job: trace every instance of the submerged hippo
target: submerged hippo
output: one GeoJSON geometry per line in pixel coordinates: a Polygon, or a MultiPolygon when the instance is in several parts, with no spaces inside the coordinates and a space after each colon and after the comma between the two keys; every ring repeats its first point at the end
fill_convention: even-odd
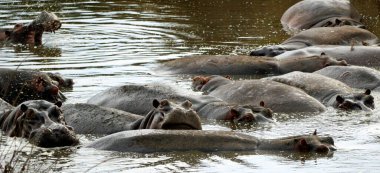
{"type": "MultiPolygon", "coordinates": [[[[251,56],[274,56],[279,55],[287,51],[289,51],[303,48],[316,45],[352,45],[350,46],[359,45],[375,45],[379,43],[378,37],[372,33],[366,30],[359,28],[351,26],[343,26],[341,27],[328,27],[312,28],[301,32],[284,41],[284,42],[278,45],[264,47],[255,50],[250,53],[251,56]]],[[[324,52],[331,56],[333,55],[328,52],[324,52]]]]}
{"type": "Polygon", "coordinates": [[[114,108],[137,114],[141,115],[145,115],[151,110],[149,105],[153,99],[166,99],[174,103],[181,103],[188,100],[192,103],[192,107],[201,117],[220,120],[232,120],[248,122],[258,122],[262,121],[271,122],[272,112],[270,109],[258,106],[246,105],[242,106],[238,105],[230,104],[212,96],[202,95],[188,91],[180,90],[173,87],[160,84],[149,84],[144,86],[134,85],[126,85],[117,87],[113,87],[97,94],[88,100],[88,103],[108,107],[114,108]]]}
{"type": "Polygon", "coordinates": [[[61,101],[65,101],[66,98],[59,89],[53,82],[51,79],[46,73],[33,70],[24,70],[18,69],[16,70],[4,68],[0,68],[0,97],[4,100],[13,105],[17,105],[23,102],[28,100],[43,99],[52,102],[61,101]]]}
{"type": "Polygon", "coordinates": [[[353,88],[366,89],[374,90],[378,90],[380,86],[380,72],[377,70],[372,69],[367,67],[357,66],[344,66],[346,67],[338,66],[330,66],[314,72],[314,73],[326,76],[340,81],[353,88]]]}
{"type": "Polygon", "coordinates": [[[198,91],[201,91],[208,95],[217,97],[227,102],[237,104],[246,104],[251,105],[257,102],[264,101],[268,108],[269,108],[276,112],[289,113],[314,112],[321,112],[326,110],[325,106],[315,99],[300,89],[288,85],[273,81],[267,80],[250,80],[234,81],[221,76],[199,76],[194,78],[193,79],[193,88],[198,91]]]}
{"type": "Polygon", "coordinates": [[[108,150],[124,152],[140,152],[144,153],[159,152],[184,151],[190,151],[195,150],[205,152],[232,151],[255,151],[259,150],[276,151],[314,152],[317,153],[325,154],[335,150],[334,142],[331,137],[318,137],[315,131],[312,135],[293,136],[274,139],[260,139],[249,135],[228,131],[215,131],[193,130],[189,131],[179,130],[140,130],[136,131],[125,131],[112,134],[96,140],[85,147],[94,148],[104,150],[108,150]]]}
{"type": "Polygon", "coordinates": [[[321,55],[305,56],[294,56],[293,59],[279,60],[269,57],[262,58],[262,57],[243,56],[237,55],[219,55],[215,56],[211,55],[204,55],[180,58],[163,62],[162,62],[158,70],[164,70],[169,73],[180,74],[201,74],[224,75],[252,75],[257,74],[261,75],[270,74],[282,74],[293,71],[299,71],[312,72],[331,65],[347,65],[346,61],[339,61],[322,53],[321,55]]]}
{"type": "Polygon", "coordinates": [[[42,38],[43,32],[54,32],[60,28],[61,27],[61,23],[57,16],[53,13],[44,11],[40,13],[40,14],[37,18],[28,24],[26,25],[20,24],[16,24],[13,29],[4,29],[0,30],[0,42],[3,41],[9,41],[13,43],[29,44],[34,45],[41,45],[42,43],[42,38]]]}
{"type": "Polygon", "coordinates": [[[192,104],[188,101],[183,102],[181,105],[177,105],[166,100],[153,100],[153,106],[150,112],[144,116],[134,114],[115,109],[89,104],[69,104],[62,107],[67,123],[75,128],[76,133],[83,134],[109,134],[126,130],[149,129],[165,129],[200,130],[202,129],[200,119],[197,113],[191,109],[192,104]]]}
{"type": "Polygon", "coordinates": [[[301,49],[290,51],[284,53],[273,58],[278,60],[293,59],[294,56],[315,56],[324,53],[339,60],[345,60],[349,64],[353,65],[366,66],[380,66],[380,46],[348,46],[326,45],[320,45],[318,46],[314,46],[308,47],[301,49]]]}
{"type": "Polygon", "coordinates": [[[0,128],[4,131],[7,136],[14,137],[20,137],[28,139],[31,143],[37,146],[42,147],[50,147],[71,146],[79,144],[79,141],[74,132],[73,128],[67,125],[61,112],[62,112],[60,108],[62,104],[60,101],[55,104],[42,100],[30,100],[22,103],[16,107],[11,110],[4,112],[0,112],[0,128]]]}
{"type": "Polygon", "coordinates": [[[347,25],[360,27],[364,29],[364,25],[360,21],[361,17],[357,10],[352,6],[349,0],[303,0],[290,7],[283,15],[281,18],[281,23],[285,31],[291,34],[297,33],[302,30],[318,27],[334,27],[347,25]]]}
{"type": "Polygon", "coordinates": [[[343,83],[339,81],[322,75],[311,73],[296,72],[292,72],[284,75],[271,77],[267,79],[286,84],[291,86],[296,87],[301,89],[318,100],[326,106],[333,106],[333,107],[345,110],[362,110],[369,111],[375,108],[374,101],[374,97],[370,95],[372,90],[367,90],[363,93],[355,93],[350,87],[343,83]]]}

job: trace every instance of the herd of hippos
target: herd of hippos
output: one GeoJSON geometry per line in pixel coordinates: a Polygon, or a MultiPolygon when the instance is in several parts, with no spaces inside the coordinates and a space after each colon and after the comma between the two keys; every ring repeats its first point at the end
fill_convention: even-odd
{"type": "MultiPolygon", "coordinates": [[[[110,88],[90,98],[87,103],[63,104],[66,99],[61,90],[73,87],[73,80],[65,78],[57,73],[47,73],[34,70],[27,70],[0,68],[0,127],[7,136],[25,138],[33,144],[40,147],[74,146],[80,144],[77,134],[108,134],[84,146],[104,150],[142,152],[157,152],[195,150],[208,152],[219,151],[239,151],[262,150],[328,153],[335,150],[333,138],[326,136],[318,136],[316,132],[310,134],[273,139],[261,139],[248,135],[230,131],[222,131],[202,130],[201,122],[203,118],[238,122],[273,123],[273,113],[316,113],[325,111],[327,106],[346,111],[372,111],[375,107],[371,91],[380,87],[380,72],[367,67],[380,66],[380,42],[376,35],[366,30],[359,14],[348,0],[303,0],[290,7],[282,16],[281,21],[284,30],[292,36],[279,45],[262,47],[251,52],[249,56],[209,56],[201,55],[160,62],[160,70],[175,74],[194,74],[206,76],[197,76],[192,79],[192,89],[202,94],[159,83],[154,83],[143,85],[125,85],[110,88]],[[270,76],[259,79],[247,80],[233,80],[229,77],[220,75],[254,75],[257,74],[270,76]],[[357,94],[353,88],[363,90],[357,94]]],[[[55,14],[44,11],[34,20],[26,25],[16,24],[13,29],[0,29],[0,41],[6,42],[37,45],[41,44],[43,32],[53,32],[61,28],[61,22],[55,14]]]]}

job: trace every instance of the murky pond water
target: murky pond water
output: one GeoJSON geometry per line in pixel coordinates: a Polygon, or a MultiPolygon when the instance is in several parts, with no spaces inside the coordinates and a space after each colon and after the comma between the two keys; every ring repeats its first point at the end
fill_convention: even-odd
{"type": "MultiPolygon", "coordinates": [[[[64,92],[70,103],[84,102],[93,95],[109,87],[132,83],[142,84],[151,82],[176,83],[179,87],[190,88],[189,76],[160,75],[154,71],[159,60],[171,59],[194,54],[247,54],[251,49],[263,45],[279,43],[288,37],[281,29],[280,18],[283,12],[297,0],[223,0],[175,0],[171,1],[159,0],[70,0],[50,1],[46,0],[24,1],[6,1],[0,1],[0,28],[12,27],[15,23],[31,21],[42,10],[55,12],[62,20],[64,26],[54,34],[50,33],[44,35],[42,47],[6,46],[0,45],[0,67],[35,69],[60,73],[75,80],[74,90],[64,92]]],[[[0,153],[0,163],[4,156],[9,156],[13,147],[23,147],[22,159],[31,158],[34,168],[42,172],[49,170],[56,172],[177,172],[229,172],[237,170],[245,172],[376,172],[380,167],[380,113],[377,108],[372,114],[358,113],[344,113],[331,110],[319,115],[303,115],[278,118],[278,124],[236,128],[236,131],[264,138],[268,138],[309,133],[316,129],[323,135],[331,135],[335,139],[338,150],[332,155],[326,157],[281,153],[231,152],[216,153],[184,152],[144,154],[111,152],[82,148],[71,148],[47,150],[25,146],[25,141],[18,139],[1,138],[0,153]]],[[[380,0],[354,0],[353,4],[363,16],[369,30],[380,37],[380,0]]],[[[228,124],[212,122],[204,122],[204,129],[231,130],[228,124]]],[[[95,139],[95,136],[81,136],[81,142],[85,144],[95,139]]],[[[377,107],[380,104],[380,92],[374,92],[377,107]]]]}

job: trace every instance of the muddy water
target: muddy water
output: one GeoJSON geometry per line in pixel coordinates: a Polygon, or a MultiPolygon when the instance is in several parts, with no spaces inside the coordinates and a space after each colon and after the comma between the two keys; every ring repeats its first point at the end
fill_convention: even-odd
{"type": "MultiPolygon", "coordinates": [[[[281,29],[279,20],[283,12],[297,1],[293,0],[224,0],[182,0],[178,1],[150,0],[143,1],[133,0],[110,0],[106,1],[94,0],[83,1],[77,0],[43,1],[15,1],[6,0],[0,2],[0,28],[9,28],[20,22],[25,23],[31,20],[42,10],[53,11],[62,19],[63,27],[54,34],[50,33],[44,35],[42,47],[26,47],[18,45],[0,45],[0,67],[34,69],[46,71],[59,72],[68,77],[74,78],[75,86],[73,90],[65,91],[69,103],[84,102],[93,95],[109,87],[133,83],[143,84],[151,82],[176,83],[180,87],[189,88],[189,76],[175,76],[158,74],[154,70],[158,61],[196,54],[247,54],[251,49],[263,45],[279,43],[288,37],[281,29]]],[[[303,155],[284,153],[231,152],[215,153],[183,152],[144,154],[99,151],[80,147],[49,150],[34,148],[19,139],[1,138],[0,153],[0,163],[4,161],[3,157],[10,157],[13,149],[22,148],[23,152],[19,153],[21,161],[30,158],[34,165],[30,168],[42,171],[49,170],[55,172],[130,172],[229,172],[237,170],[242,172],[376,172],[380,167],[380,113],[377,108],[373,113],[344,113],[331,110],[319,115],[277,116],[277,125],[239,126],[233,130],[263,138],[271,138],[283,136],[310,133],[316,129],[323,135],[330,135],[334,137],[338,151],[329,156],[303,155]]],[[[368,29],[380,36],[380,1],[376,0],[359,1],[355,0],[353,4],[364,17],[364,22],[368,25],[368,29]]],[[[230,124],[214,122],[204,122],[204,129],[231,130],[230,124]]],[[[81,140],[84,145],[98,137],[93,136],[81,136],[81,140]]],[[[374,92],[376,104],[380,105],[380,92],[374,92]]]]}

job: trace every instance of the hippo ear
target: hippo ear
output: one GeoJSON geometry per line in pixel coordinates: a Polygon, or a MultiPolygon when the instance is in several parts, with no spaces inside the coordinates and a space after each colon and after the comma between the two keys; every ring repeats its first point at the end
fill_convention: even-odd
{"type": "Polygon", "coordinates": [[[336,101],[340,104],[344,102],[344,98],[342,96],[339,95],[336,97],[336,101]]]}
{"type": "Polygon", "coordinates": [[[187,109],[190,109],[192,105],[192,103],[188,100],[186,100],[186,101],[182,103],[182,106],[187,109]]]}
{"type": "Polygon", "coordinates": [[[370,89],[366,89],[365,93],[363,94],[370,95],[371,94],[371,90],[370,89]]]}
{"type": "Polygon", "coordinates": [[[313,133],[314,136],[318,135],[317,134],[317,129],[315,129],[315,131],[313,133]]]}
{"type": "Polygon", "coordinates": [[[169,106],[170,104],[168,100],[164,99],[165,100],[161,100],[160,104],[162,105],[160,106],[169,106]]]}
{"type": "Polygon", "coordinates": [[[306,140],[303,138],[301,140],[300,138],[299,144],[302,146],[307,146],[308,145],[306,140]]]}
{"type": "Polygon", "coordinates": [[[325,52],[321,52],[320,56],[325,56],[327,54],[325,52]]]}
{"type": "Polygon", "coordinates": [[[343,22],[339,19],[336,19],[335,21],[335,25],[338,26],[343,22]]]}
{"type": "Polygon", "coordinates": [[[339,63],[339,65],[344,66],[349,66],[349,65],[345,60],[341,60],[339,63]]]}
{"type": "Polygon", "coordinates": [[[235,119],[239,117],[239,113],[236,109],[232,108],[231,107],[230,113],[230,117],[231,115],[230,120],[231,120],[235,119]]]}
{"type": "Polygon", "coordinates": [[[227,75],[226,74],[225,78],[232,80],[231,76],[227,75]]]}
{"type": "Polygon", "coordinates": [[[62,105],[62,102],[61,101],[57,101],[55,104],[56,105],[59,107],[63,106],[62,105]]]}
{"type": "Polygon", "coordinates": [[[264,101],[260,101],[260,105],[261,107],[265,107],[265,105],[264,101]]]}
{"type": "Polygon", "coordinates": [[[25,112],[26,110],[27,112],[28,107],[24,104],[22,104],[21,107],[21,111],[25,112]]]}
{"type": "Polygon", "coordinates": [[[155,108],[159,108],[158,107],[160,104],[160,102],[156,99],[154,99],[153,101],[153,105],[155,108]]]}

